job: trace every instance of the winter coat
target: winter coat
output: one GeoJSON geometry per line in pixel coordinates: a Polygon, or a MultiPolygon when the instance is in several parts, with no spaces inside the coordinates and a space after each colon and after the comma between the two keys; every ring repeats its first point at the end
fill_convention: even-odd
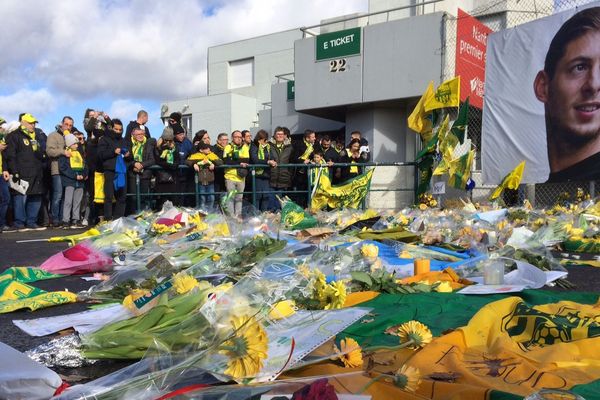
{"type": "Polygon", "coordinates": [[[198,173],[199,183],[204,186],[213,183],[215,180],[215,174],[216,170],[210,170],[208,165],[212,164],[216,166],[222,165],[223,162],[215,153],[211,152],[207,155],[200,152],[192,154],[187,160],[186,164],[192,168],[195,164],[199,164],[200,170],[198,173]],[[209,161],[209,163],[203,164],[200,162],[205,159],[209,161]]]}
{"type": "Polygon", "coordinates": [[[125,142],[129,144],[129,155],[125,157],[125,161],[127,164],[128,176],[132,176],[139,175],[141,179],[151,179],[153,174],[149,168],[157,163],[156,162],[154,154],[155,154],[154,150],[156,146],[156,142],[153,138],[149,138],[144,145],[142,152],[142,159],[141,163],[143,167],[141,174],[133,171],[134,163],[135,165],[133,150],[133,142],[130,140],[129,142],[125,142]]]}
{"type": "Polygon", "coordinates": [[[289,188],[292,184],[292,170],[287,167],[280,167],[279,164],[290,164],[291,162],[292,150],[293,152],[292,146],[288,144],[284,144],[280,150],[275,144],[271,144],[270,149],[270,159],[276,161],[278,165],[277,167],[271,169],[270,174],[270,183],[271,187],[280,188],[289,188]]]}
{"type": "Polygon", "coordinates": [[[59,171],[58,162],[60,156],[64,155],[65,147],[65,141],[63,133],[60,131],[60,127],[58,125],[55,131],[50,134],[47,139],[46,148],[46,153],[48,157],[50,164],[50,171],[51,175],[59,175],[59,171]]]}
{"type": "Polygon", "coordinates": [[[154,148],[154,156],[156,164],[162,168],[162,170],[156,170],[155,173],[157,184],[165,184],[176,183],[178,180],[178,171],[180,163],[180,158],[179,153],[175,147],[173,154],[174,158],[173,163],[169,163],[166,159],[160,157],[162,153],[166,148],[162,146],[162,141],[160,138],[154,148]]]}
{"type": "Polygon", "coordinates": [[[11,133],[6,138],[7,147],[3,154],[3,158],[6,158],[7,167],[9,172],[28,182],[29,186],[26,195],[40,195],[45,193],[45,188],[43,176],[44,172],[43,167],[46,156],[44,150],[39,142],[36,150],[34,150],[31,138],[19,128],[11,133]]]}
{"type": "Polygon", "coordinates": [[[58,158],[57,162],[60,174],[63,187],[67,187],[84,188],[86,184],[85,179],[88,175],[87,165],[86,164],[84,155],[81,151],[77,150],[80,153],[83,159],[83,171],[79,172],[74,171],[71,167],[70,158],[65,156],[64,154],[58,158]],[[82,175],[84,178],[84,180],[76,180],[77,175],[82,175]]]}
{"type": "MultiPolygon", "coordinates": [[[[117,135],[114,131],[110,130],[105,133],[105,135],[100,137],[98,141],[97,154],[97,167],[98,171],[115,171],[115,167],[117,155],[114,151],[118,148],[130,150],[130,144],[127,144],[122,136],[117,135]]],[[[125,154],[122,150],[123,156],[125,154]]]]}
{"type": "Polygon", "coordinates": [[[250,147],[250,163],[254,165],[266,165],[266,168],[255,168],[255,179],[270,179],[270,172],[271,168],[268,164],[268,162],[271,158],[270,150],[271,144],[267,144],[264,150],[264,159],[259,159],[259,147],[253,142],[250,147]]]}

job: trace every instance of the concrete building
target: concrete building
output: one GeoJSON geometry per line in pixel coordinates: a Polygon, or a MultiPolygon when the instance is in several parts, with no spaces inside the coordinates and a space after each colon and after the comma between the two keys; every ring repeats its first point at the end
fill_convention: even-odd
{"type": "MultiPolygon", "coordinates": [[[[419,2],[411,0],[370,0],[368,13],[346,16],[324,21],[318,26],[281,32],[208,48],[208,94],[204,97],[166,102],[163,106],[163,115],[183,109],[190,133],[206,128],[214,137],[217,132],[230,132],[235,129],[270,129],[279,125],[289,127],[293,134],[311,128],[320,133],[328,132],[348,140],[351,131],[360,130],[370,142],[373,162],[412,162],[420,146],[418,136],[407,128],[406,120],[430,80],[437,84],[454,76],[454,49],[456,45],[456,17],[458,7],[471,13],[495,31],[542,16],[553,9],[553,2],[549,0],[533,3],[514,0],[497,1],[483,0],[446,0],[419,2]],[[522,18],[517,21],[510,13],[518,13],[522,18]]],[[[373,191],[369,200],[370,206],[377,208],[399,208],[414,201],[413,189],[415,168],[411,166],[377,167],[371,189],[401,188],[406,191],[384,193],[373,191]]],[[[469,137],[476,139],[478,133],[476,127],[469,137]]]]}

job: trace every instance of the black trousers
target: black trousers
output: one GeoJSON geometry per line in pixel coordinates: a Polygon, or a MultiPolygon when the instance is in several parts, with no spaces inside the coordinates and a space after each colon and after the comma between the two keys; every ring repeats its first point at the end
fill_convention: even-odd
{"type": "Polygon", "coordinates": [[[125,213],[126,199],[126,187],[120,188],[119,190],[115,190],[114,185],[115,171],[104,171],[104,193],[105,197],[104,202],[104,216],[105,220],[110,220],[123,217],[125,213]],[[113,195],[116,201],[114,208],[112,203],[113,195]]]}

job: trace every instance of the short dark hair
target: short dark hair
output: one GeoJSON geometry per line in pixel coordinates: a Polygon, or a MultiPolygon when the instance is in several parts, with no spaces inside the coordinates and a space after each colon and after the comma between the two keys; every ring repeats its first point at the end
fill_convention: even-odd
{"type": "Polygon", "coordinates": [[[331,139],[329,135],[326,134],[321,137],[321,141],[331,141],[331,139]]]}
{"type": "Polygon", "coordinates": [[[143,110],[139,110],[137,114],[137,118],[139,118],[143,116],[147,116],[148,115],[147,111],[143,110]]]}
{"type": "Polygon", "coordinates": [[[289,129],[290,128],[284,127],[282,127],[283,130],[286,136],[286,137],[290,138],[291,137],[291,133],[289,129]]]}
{"type": "Polygon", "coordinates": [[[64,116],[61,121],[61,123],[64,123],[66,119],[68,119],[74,122],[74,119],[72,117],[68,116],[64,116]]]}
{"type": "Polygon", "coordinates": [[[544,70],[549,77],[549,79],[553,79],[556,71],[557,64],[564,55],[567,47],[569,43],[579,38],[592,31],[600,31],[600,7],[591,7],[583,10],[575,14],[562,25],[555,35],[551,42],[545,59],[544,70]]]}
{"type": "Polygon", "coordinates": [[[306,129],[304,132],[304,138],[306,138],[310,136],[311,134],[315,134],[315,131],[310,129],[306,129]]]}
{"type": "Polygon", "coordinates": [[[276,132],[280,131],[284,133],[285,135],[285,132],[284,127],[278,126],[273,130],[273,134],[274,136],[276,132]]]}
{"type": "Polygon", "coordinates": [[[217,137],[217,140],[221,139],[224,136],[226,136],[227,138],[228,134],[224,132],[221,133],[219,133],[217,137]]]}
{"type": "Polygon", "coordinates": [[[254,143],[258,146],[259,144],[259,140],[263,139],[267,141],[269,136],[267,131],[263,129],[260,129],[256,134],[254,139],[254,143]]]}
{"type": "Polygon", "coordinates": [[[352,147],[353,144],[358,143],[360,146],[361,141],[359,140],[361,139],[355,138],[350,141],[348,146],[349,148],[352,147]]]}
{"type": "Polygon", "coordinates": [[[121,120],[116,118],[111,120],[113,128],[116,124],[117,125],[123,126],[123,124],[121,120]]]}
{"type": "Polygon", "coordinates": [[[312,158],[314,159],[314,157],[318,155],[322,157],[322,158],[324,157],[324,153],[320,150],[314,150],[312,154],[312,158]]]}
{"type": "Polygon", "coordinates": [[[210,149],[211,147],[209,144],[202,142],[198,144],[198,150],[202,150],[208,148],[210,149]]]}

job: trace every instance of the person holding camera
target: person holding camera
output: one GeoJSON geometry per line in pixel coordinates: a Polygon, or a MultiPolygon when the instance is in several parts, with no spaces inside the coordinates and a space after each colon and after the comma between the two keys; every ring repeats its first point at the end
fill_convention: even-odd
{"type": "Polygon", "coordinates": [[[14,192],[14,226],[18,231],[37,230],[42,230],[46,228],[38,226],[36,222],[45,190],[44,179],[44,169],[45,153],[41,145],[36,138],[35,125],[38,121],[30,114],[26,113],[21,117],[20,127],[9,135],[6,140],[7,146],[5,153],[8,170],[12,175],[13,182],[18,183],[22,180],[29,184],[25,193],[14,192]]]}
{"type": "Polygon", "coordinates": [[[129,144],[127,144],[122,136],[123,132],[123,123],[118,119],[113,119],[111,128],[102,136],[98,139],[97,158],[98,163],[97,167],[99,171],[103,172],[104,178],[104,219],[109,221],[115,218],[123,217],[125,213],[126,199],[126,166],[124,158],[129,156],[129,144]],[[112,202],[113,196],[116,201],[114,208],[112,202]]]}

